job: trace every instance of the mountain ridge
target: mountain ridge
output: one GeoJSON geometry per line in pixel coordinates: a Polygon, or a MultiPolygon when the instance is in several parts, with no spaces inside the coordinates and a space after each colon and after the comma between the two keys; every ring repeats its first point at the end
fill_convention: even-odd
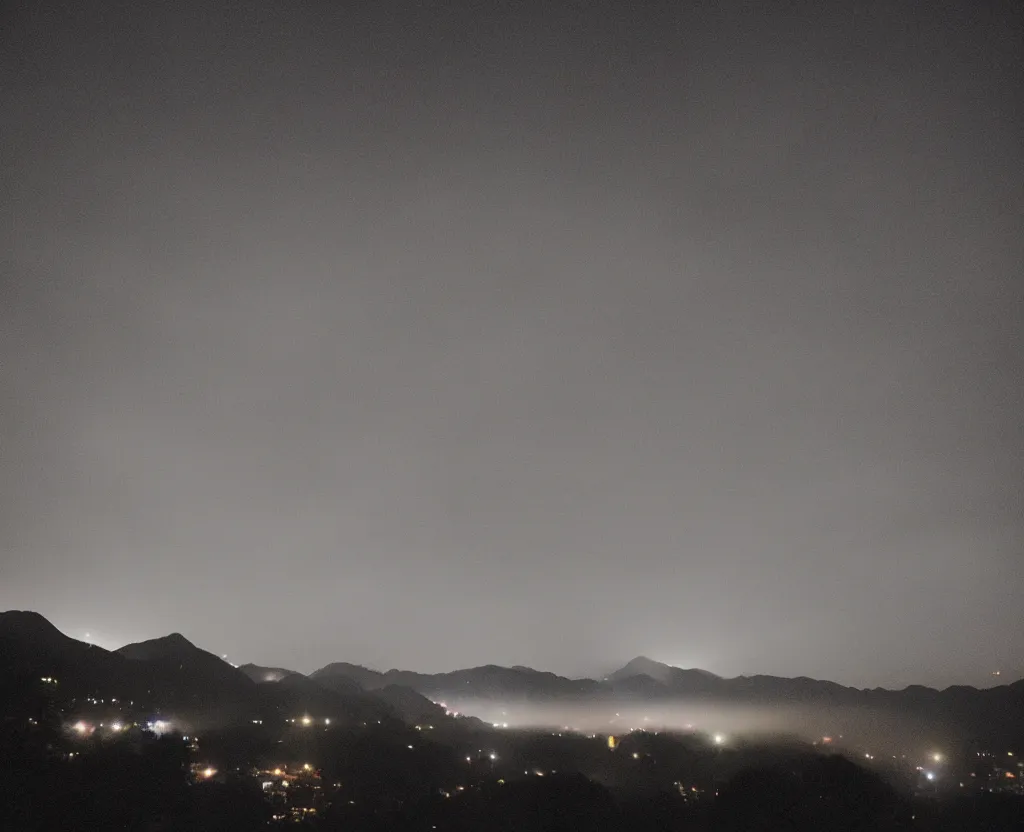
{"type": "Polygon", "coordinates": [[[512,668],[491,664],[433,675],[393,669],[383,673],[347,662],[334,662],[308,675],[250,665],[239,669],[175,633],[110,651],[67,637],[37,612],[11,611],[0,614],[0,659],[8,673],[0,682],[0,691],[24,689],[46,676],[58,676],[85,696],[113,688],[163,708],[211,717],[258,719],[262,714],[295,717],[314,707],[328,707],[354,720],[396,709],[407,718],[424,718],[447,711],[563,704],[603,708],[612,703],[657,706],[693,705],[767,708],[779,713],[794,708],[826,714],[831,726],[837,714],[861,711],[911,718],[924,725],[953,726],[967,737],[1017,736],[1024,745],[1024,680],[984,689],[959,684],[942,690],[913,684],[902,690],[852,688],[825,680],[754,675],[726,679],[698,669],[675,668],[640,655],[602,680],[569,678],[520,666],[512,668]]]}
{"type": "Polygon", "coordinates": [[[990,687],[980,687],[959,683],[940,688],[912,683],[901,688],[859,687],[804,675],[793,677],[759,674],[724,677],[700,668],[681,668],[638,655],[600,680],[590,677],[570,677],[521,665],[508,666],[488,664],[434,673],[426,673],[393,668],[382,672],[358,664],[342,661],[332,662],[307,674],[282,667],[272,667],[248,663],[235,667],[214,654],[196,645],[180,633],[174,632],[164,636],[128,644],[111,651],[67,636],[38,612],[26,610],[0,611],[0,638],[18,633],[42,637],[53,643],[73,643],[110,654],[115,654],[130,659],[142,658],[144,653],[169,655],[188,650],[198,651],[224,665],[240,671],[255,682],[261,681],[254,677],[260,673],[281,676],[297,674],[313,679],[326,676],[346,676],[358,682],[366,690],[371,685],[403,684],[399,679],[424,680],[448,677],[455,678],[471,674],[516,674],[571,683],[598,683],[605,680],[617,681],[639,676],[647,676],[662,683],[676,674],[692,674],[692,677],[728,683],[782,680],[804,684],[824,685],[832,688],[863,693],[888,693],[919,692],[949,693],[959,691],[979,692],[1024,686],[1024,678],[990,687]]]}

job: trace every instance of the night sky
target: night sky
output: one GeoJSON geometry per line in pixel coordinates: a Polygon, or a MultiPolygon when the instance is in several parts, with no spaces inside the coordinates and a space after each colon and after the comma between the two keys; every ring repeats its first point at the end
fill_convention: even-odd
{"type": "Polygon", "coordinates": [[[150,2],[22,2],[2,4],[0,161],[0,609],[37,609],[68,634],[109,646],[179,631],[218,655],[309,671],[334,659],[433,672],[487,663],[524,664],[569,675],[605,673],[637,654],[726,674],[810,675],[856,685],[989,684],[1024,676],[1024,137],[1019,88],[1024,29],[1017,3],[632,3],[150,2]]]}

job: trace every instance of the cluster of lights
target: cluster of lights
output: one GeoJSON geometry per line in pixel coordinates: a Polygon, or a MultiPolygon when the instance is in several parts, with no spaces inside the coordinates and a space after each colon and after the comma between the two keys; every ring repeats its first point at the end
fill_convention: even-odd
{"type": "Polygon", "coordinates": [[[47,676],[45,677],[41,677],[40,681],[46,684],[50,684],[57,685],[57,679],[53,677],[47,676]]]}
{"type": "MultiPolygon", "coordinates": [[[[91,734],[96,730],[97,727],[82,720],[79,720],[71,726],[71,729],[80,736],[91,734]]],[[[99,728],[105,728],[114,733],[119,733],[131,726],[116,720],[108,725],[104,723],[99,723],[99,728]]],[[[152,724],[147,724],[148,728],[152,724]]]]}
{"type": "MultiPolygon", "coordinates": [[[[317,721],[316,719],[308,715],[304,715],[296,718],[291,718],[285,721],[293,724],[297,722],[304,727],[308,727],[314,725],[317,721]]],[[[324,718],[323,724],[329,726],[331,723],[331,718],[324,718]]],[[[262,720],[253,720],[253,724],[262,724],[262,720]]]]}

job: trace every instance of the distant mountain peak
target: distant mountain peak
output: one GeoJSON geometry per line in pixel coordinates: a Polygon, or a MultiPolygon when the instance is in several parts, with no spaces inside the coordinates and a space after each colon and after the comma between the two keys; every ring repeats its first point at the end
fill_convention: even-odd
{"type": "Polygon", "coordinates": [[[310,674],[310,678],[319,681],[343,678],[350,680],[360,687],[367,689],[380,687],[384,682],[385,675],[363,666],[344,662],[333,662],[319,669],[310,674]]]}
{"type": "Polygon", "coordinates": [[[609,680],[618,680],[636,676],[645,675],[659,681],[665,681],[674,668],[664,663],[653,660],[646,656],[641,655],[634,658],[621,668],[608,676],[609,680]]]}
{"type": "Polygon", "coordinates": [[[654,660],[646,656],[641,655],[633,659],[621,668],[609,675],[607,679],[611,681],[618,681],[637,676],[647,676],[656,681],[668,685],[681,678],[698,676],[709,679],[719,679],[715,674],[699,669],[683,669],[654,660]]]}
{"type": "Polygon", "coordinates": [[[178,658],[199,653],[207,654],[207,652],[198,647],[177,631],[166,636],[126,645],[115,651],[130,659],[138,659],[151,660],[159,658],[178,658]]]}

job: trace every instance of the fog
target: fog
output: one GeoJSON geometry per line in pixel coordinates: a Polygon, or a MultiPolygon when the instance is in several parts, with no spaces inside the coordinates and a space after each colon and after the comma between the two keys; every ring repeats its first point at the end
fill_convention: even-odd
{"type": "Polygon", "coordinates": [[[452,711],[477,717],[499,728],[516,729],[539,729],[560,732],[621,736],[632,731],[642,731],[704,734],[722,746],[768,735],[787,735],[828,746],[866,753],[893,755],[947,747],[953,740],[953,733],[943,726],[879,708],[792,706],[757,707],[702,701],[676,700],[670,703],[641,703],[619,700],[585,704],[567,703],[514,703],[467,699],[446,702],[445,706],[452,711]]]}

